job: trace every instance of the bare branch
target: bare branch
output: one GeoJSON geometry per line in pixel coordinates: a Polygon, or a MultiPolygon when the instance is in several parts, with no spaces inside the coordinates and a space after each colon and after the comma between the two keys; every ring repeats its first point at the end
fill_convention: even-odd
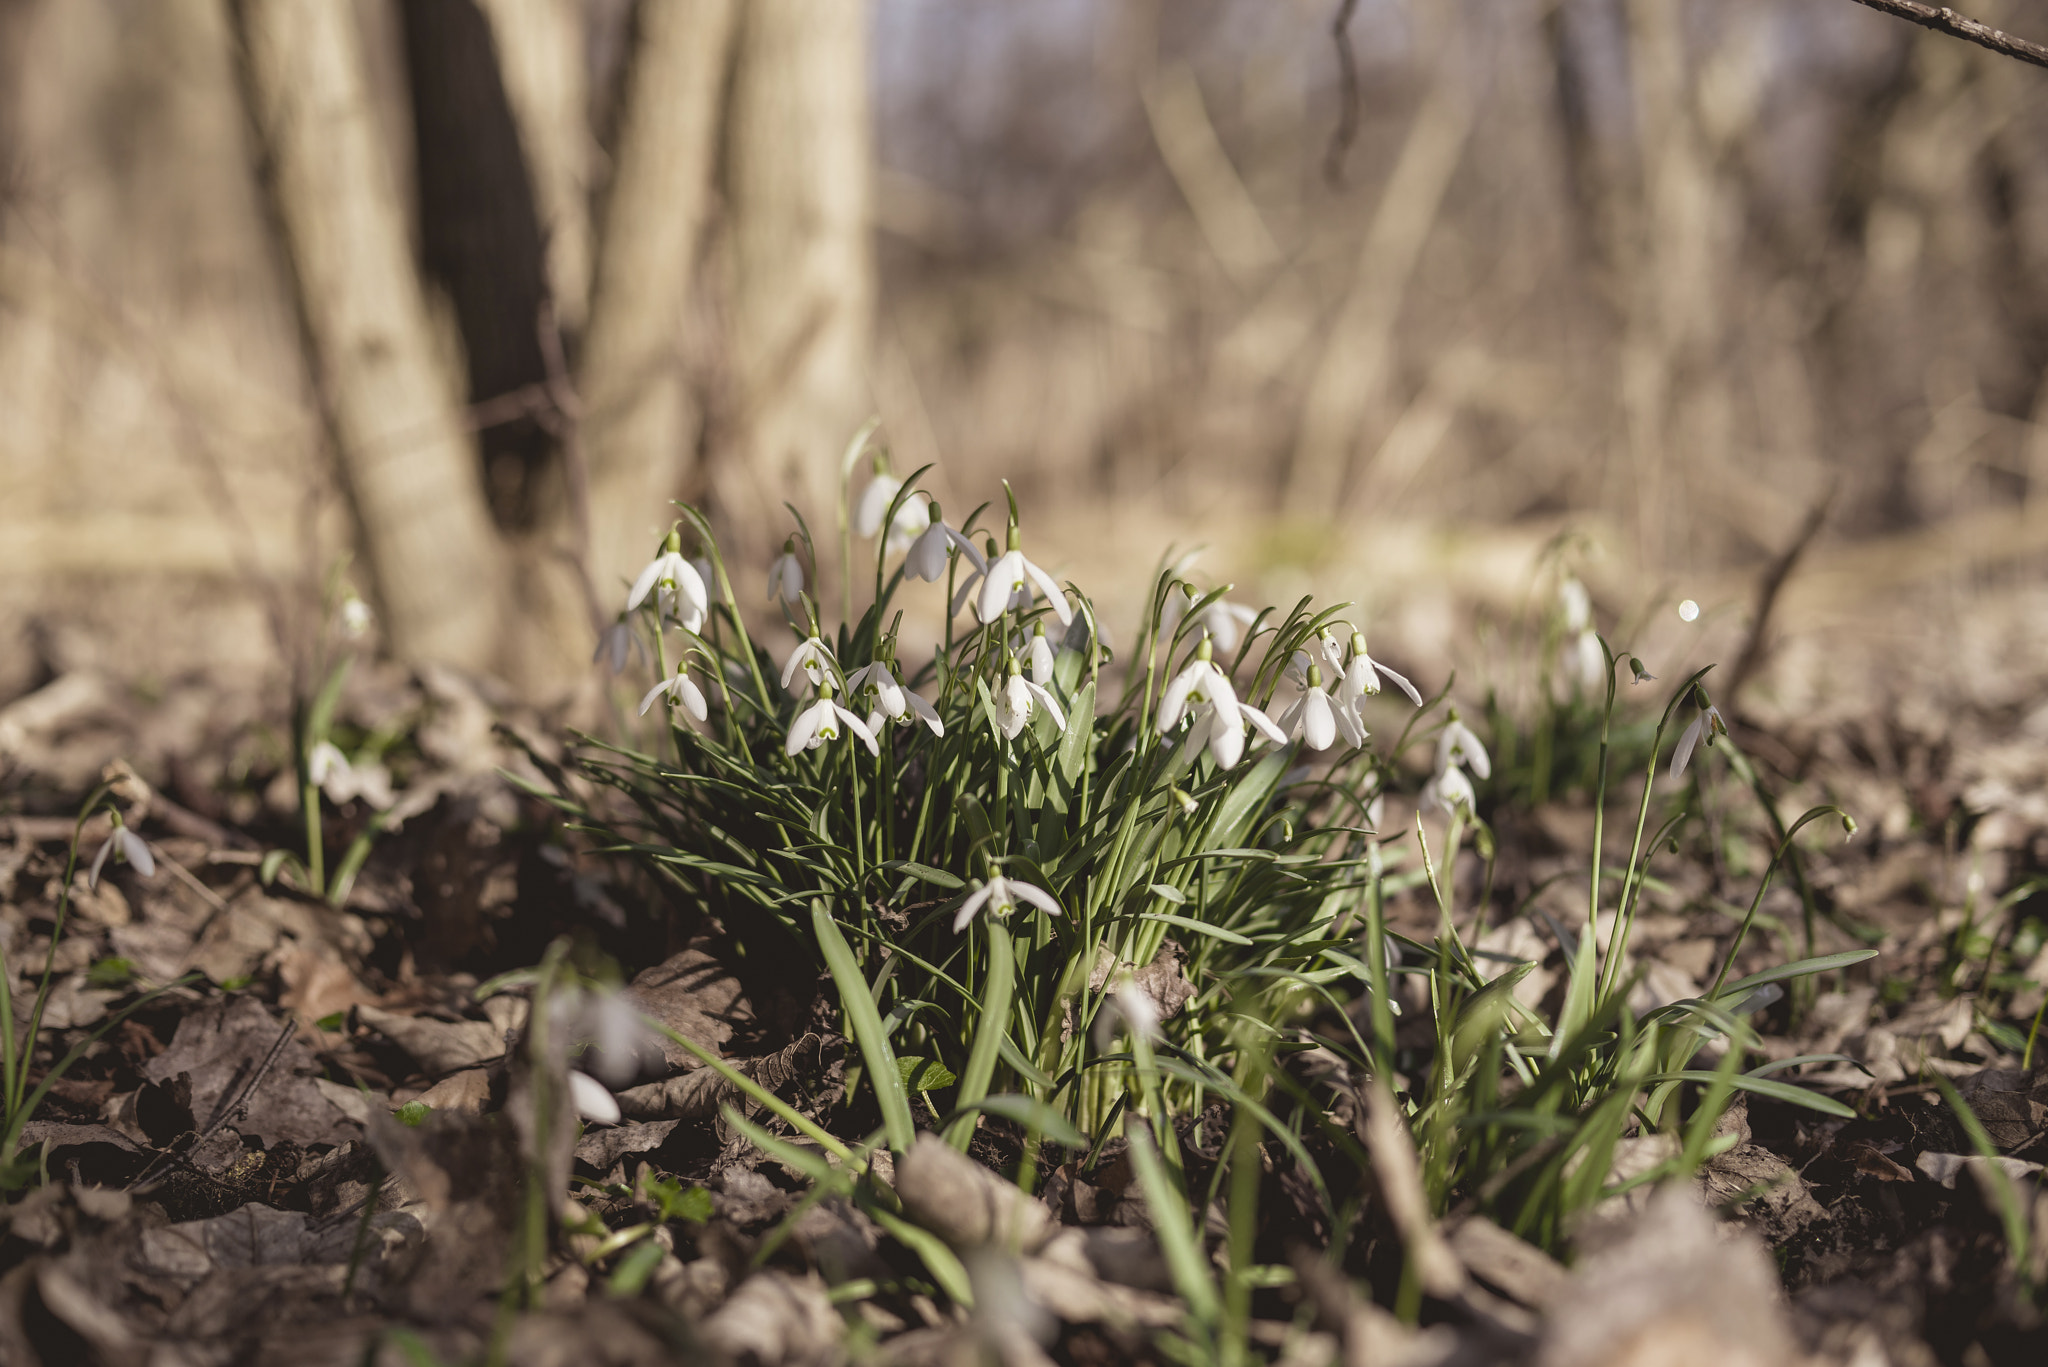
{"type": "Polygon", "coordinates": [[[1949,9],[1922,3],[1918,0],[1856,0],[1861,4],[1889,15],[2039,67],[2048,68],[2048,48],[2011,35],[1949,9]]]}

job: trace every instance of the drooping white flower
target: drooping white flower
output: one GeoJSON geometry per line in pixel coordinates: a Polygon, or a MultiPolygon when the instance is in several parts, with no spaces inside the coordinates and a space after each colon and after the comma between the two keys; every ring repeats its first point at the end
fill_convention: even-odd
{"type": "Polygon", "coordinates": [[[639,714],[644,716],[657,697],[667,694],[671,703],[681,705],[686,712],[700,722],[708,718],[708,704],[699,686],[688,675],[686,665],[678,660],[675,675],[660,682],[644,696],[640,703],[639,714]]]}
{"type": "Polygon", "coordinates": [[[1194,659],[1169,682],[1161,697],[1157,725],[1162,734],[1175,729],[1191,707],[1212,709],[1229,724],[1229,729],[1241,730],[1237,723],[1238,703],[1234,688],[1227,674],[1213,661],[1210,643],[1206,638],[1198,647],[1194,659]]]}
{"type": "Polygon", "coordinates": [[[1040,623],[1035,624],[1034,633],[1029,643],[1028,652],[1031,680],[1043,687],[1049,687],[1054,680],[1056,664],[1053,650],[1040,623]]]}
{"type": "MultiPolygon", "coordinates": [[[[1214,640],[1216,648],[1227,654],[1237,648],[1243,637],[1243,632],[1259,615],[1254,609],[1219,598],[1196,612],[1192,619],[1195,628],[1214,640]]],[[[1198,597],[1192,586],[1183,581],[1169,592],[1162,609],[1161,634],[1170,640],[1198,597]]]]}
{"type": "Polygon", "coordinates": [[[569,1098],[577,1114],[588,1123],[607,1125],[620,1123],[622,1113],[615,1097],[601,1082],[585,1073],[571,1069],[567,1074],[569,1098]]]}
{"type": "Polygon", "coordinates": [[[1468,765],[1479,778],[1488,779],[1491,775],[1490,755],[1477,737],[1458,717],[1454,710],[1439,736],[1437,754],[1437,768],[1441,770],[1453,765],[1468,765]]]}
{"type": "MultiPolygon", "coordinates": [[[[1405,693],[1417,707],[1422,705],[1422,696],[1414,684],[1405,677],[1369,656],[1364,633],[1354,631],[1351,638],[1351,659],[1345,667],[1339,696],[1349,701],[1378,694],[1381,689],[1380,678],[1383,674],[1405,693]]],[[[1326,631],[1324,635],[1326,655],[1334,645],[1334,638],[1326,631]]]]}
{"type": "MultiPolygon", "coordinates": [[[[879,532],[890,505],[902,488],[902,481],[889,474],[878,472],[865,489],[856,507],[854,525],[860,537],[872,539],[879,532]]],[[[908,548],[914,539],[930,525],[931,516],[927,509],[928,500],[919,492],[904,500],[891,523],[885,549],[893,553],[908,548]]]]}
{"type": "Polygon", "coordinates": [[[1608,662],[1597,635],[1589,628],[1576,633],[1567,644],[1566,653],[1569,675],[1584,690],[1590,691],[1605,687],[1608,662]]]}
{"type": "Polygon", "coordinates": [[[1300,738],[1308,748],[1320,751],[1330,748],[1340,731],[1351,746],[1362,745],[1367,736],[1353,709],[1334,705],[1323,685],[1320,667],[1311,663],[1306,672],[1306,680],[1299,698],[1277,723],[1290,738],[1300,738]]]}
{"type": "Polygon", "coordinates": [[[1008,677],[1004,685],[993,693],[996,724],[1006,738],[1014,740],[1028,723],[1034,710],[1042,708],[1051,716],[1057,729],[1065,731],[1067,720],[1057,700],[1047,689],[1024,676],[1014,656],[1010,662],[1008,677]]]}
{"type": "Polygon", "coordinates": [[[800,644],[791,654],[785,664],[780,681],[785,690],[791,690],[791,681],[801,668],[812,689],[820,687],[837,672],[837,665],[829,647],[817,635],[812,635],[800,644]]]}
{"type": "Polygon", "coordinates": [[[1023,555],[1016,532],[1012,527],[1010,548],[988,566],[976,597],[977,617],[985,624],[993,622],[1005,612],[1018,592],[1023,591],[1028,605],[1032,585],[1046,596],[1049,604],[1063,626],[1071,625],[1073,613],[1057,583],[1048,573],[1023,555]]]}
{"type": "Polygon", "coordinates": [[[1425,785],[1421,795],[1420,806],[1426,812],[1449,812],[1459,809],[1470,811],[1475,800],[1475,794],[1469,779],[1461,768],[1454,764],[1440,769],[1425,785]]]}
{"type": "Polygon", "coordinates": [[[1226,720],[1220,709],[1213,707],[1203,709],[1191,725],[1183,750],[1184,757],[1190,759],[1205,745],[1218,767],[1228,771],[1242,758],[1247,742],[1254,732],[1263,740],[1284,745],[1289,738],[1262,709],[1240,700],[1234,710],[1234,721],[1226,720]]]}
{"type": "Polygon", "coordinates": [[[307,778],[339,806],[360,797],[378,810],[389,808],[396,800],[388,768],[373,759],[353,764],[332,742],[320,741],[308,753],[307,778]]]}
{"type": "Polygon", "coordinates": [[[91,865],[88,877],[88,887],[96,888],[98,879],[110,854],[116,854],[145,876],[153,876],[155,869],[154,859],[146,843],[130,829],[117,820],[107,840],[102,844],[91,865]]]}
{"type": "Polygon", "coordinates": [[[645,659],[647,651],[628,619],[622,617],[601,632],[592,657],[592,664],[603,662],[612,675],[621,674],[634,658],[645,659]]]}
{"type": "Polygon", "coordinates": [[[1156,1000],[1137,985],[1129,973],[1125,972],[1097,1014],[1093,1035],[1098,1051],[1106,1053],[1111,1050],[1119,1025],[1135,1037],[1156,1041],[1162,1013],[1156,1000]]]}
{"type": "Polygon", "coordinates": [[[1566,576],[1558,585],[1558,598],[1565,631],[1569,633],[1581,632],[1589,629],[1592,624],[1590,597],[1583,584],[1574,577],[1566,576]]]}
{"type": "Polygon", "coordinates": [[[341,630],[346,638],[352,640],[360,639],[374,623],[374,614],[368,604],[358,596],[351,594],[340,604],[339,615],[341,630]]]}
{"type": "Polygon", "coordinates": [[[794,538],[786,540],[782,553],[772,562],[768,573],[767,586],[768,602],[780,600],[787,603],[798,603],[805,587],[804,568],[795,553],[794,538]]]}
{"type": "Polygon", "coordinates": [[[564,1057],[571,1046],[589,1046],[577,1061],[579,1071],[587,1072],[612,1088],[628,1085],[647,1068],[661,1066],[663,1053],[659,1036],[652,1030],[631,996],[616,989],[601,987],[586,989],[568,988],[550,1015],[564,1057]]]}
{"type": "Polygon", "coordinates": [[[824,690],[817,702],[799,713],[793,721],[785,745],[786,754],[793,757],[799,750],[816,749],[828,741],[838,739],[842,725],[863,741],[872,754],[879,756],[879,746],[875,735],[863,719],[836,702],[829,690],[824,690]]]}
{"type": "Polygon", "coordinates": [[[977,574],[986,573],[987,561],[971,540],[943,520],[939,505],[933,502],[928,509],[929,524],[911,545],[905,560],[905,577],[936,583],[944,575],[950,551],[955,548],[969,561],[977,574]]]}
{"type": "Polygon", "coordinates": [[[870,691],[876,706],[867,719],[870,730],[878,732],[881,720],[904,722],[912,718],[923,721],[935,735],[944,735],[943,723],[930,703],[895,679],[885,662],[878,660],[854,670],[845,680],[850,698],[864,687],[870,691]]]}
{"type": "Polygon", "coordinates": [[[1716,735],[1727,735],[1728,730],[1725,720],[1717,707],[1709,705],[1699,711],[1693,720],[1681,735],[1673,754],[1669,773],[1674,779],[1682,776],[1689,764],[1695,748],[1703,737],[1710,748],[1716,735]]]}
{"type": "Polygon", "coordinates": [[[634,612],[658,587],[657,608],[664,621],[675,621],[690,633],[700,630],[709,607],[708,591],[698,569],[680,554],[680,536],[672,530],[661,552],[640,572],[629,593],[625,611],[634,612]]]}
{"type": "Polygon", "coordinates": [[[952,927],[956,933],[963,931],[971,920],[986,907],[992,915],[1006,917],[1013,913],[1020,902],[1028,903],[1055,915],[1063,914],[1057,900],[1043,889],[1029,883],[992,874],[988,881],[968,896],[957,913],[952,927]]]}

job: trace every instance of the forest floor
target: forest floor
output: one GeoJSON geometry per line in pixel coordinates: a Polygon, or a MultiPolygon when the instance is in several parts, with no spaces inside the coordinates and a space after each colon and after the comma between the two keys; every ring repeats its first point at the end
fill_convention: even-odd
{"type": "MultiPolygon", "coordinates": [[[[1161,1361],[1155,1332],[1182,1319],[1119,1147],[1047,1166],[1041,1201],[1019,1214],[1023,1292],[1047,1333],[1000,1336],[920,1288],[918,1263],[850,1202],[805,1200],[806,1183],[719,1118],[734,1094],[675,1049],[619,1094],[623,1123],[561,1136],[562,1206],[531,1305],[512,1314],[502,1293],[530,1219],[522,1145],[513,1062],[527,1006],[516,991],[477,1000],[478,987],[570,935],[614,958],[642,1008],[829,1124],[842,1112],[845,1046],[827,981],[726,954],[718,927],[666,916],[646,881],[599,857],[500,772],[531,772],[522,743],[556,753],[542,720],[496,705],[451,675],[362,668],[341,708],[348,725],[401,731],[399,813],[339,909],[258,877],[265,850],[302,846],[286,716],[213,680],[139,692],[85,672],[65,675],[0,711],[0,929],[21,1031],[47,960],[54,978],[28,1078],[84,1045],[30,1119],[0,1224],[0,1360],[17,1363],[458,1362],[499,1349],[512,1363],[903,1361],[1161,1361]],[[118,863],[92,888],[82,867],[110,834],[105,815],[84,826],[63,935],[50,950],[81,797],[102,779],[156,857],[153,877],[118,863]]],[[[1898,644],[1877,639],[1857,672],[1862,689],[1735,714],[1735,739],[1800,805],[1830,799],[1859,815],[1861,833],[1809,856],[1813,944],[1796,888],[1774,888],[1744,967],[1869,944],[1880,956],[1760,1012],[1767,1054],[1853,1058],[1788,1074],[1856,1108],[1840,1121],[1756,1098],[1729,1117],[1738,1140],[1701,1175],[1703,1201],[1621,1198],[1578,1233],[1565,1265],[1474,1217],[1443,1225],[1457,1270],[1408,1326],[1301,1249],[1293,1282],[1259,1294],[1253,1348],[1284,1362],[1841,1363],[1865,1367],[2043,1361],[2048,1333],[2027,1288],[2048,1288],[2048,1063],[2021,1066],[2048,980],[2048,901],[2031,895],[2048,862],[2048,707],[2032,657],[1976,662],[1958,650],[1885,673],[1898,644]],[[1935,1084],[1950,1080],[2001,1156],[2002,1186],[1935,1084]]],[[[1491,945],[1559,975],[1541,890],[1591,828],[1583,798],[1490,814],[1499,843],[1491,945]]],[[[1725,866],[1670,873],[1637,930],[1636,960],[1663,1001],[1697,992],[1734,923],[1724,907],[1747,855],[1731,837],[1725,866]]],[[[896,1181],[907,1209],[1009,1199],[951,1164],[903,1162],[896,1181]]],[[[2042,619],[2038,598],[2005,599],[1971,639],[2011,642],[2042,619]]],[[[328,808],[329,847],[341,849],[369,811],[328,808]]],[[[1617,1160],[1617,1176],[1660,1158],[1654,1134],[1617,1160]]],[[[1410,901],[1392,909],[1427,935],[1437,913],[1410,901]]],[[[1002,1157],[1000,1124],[975,1155],[1002,1157]]]]}

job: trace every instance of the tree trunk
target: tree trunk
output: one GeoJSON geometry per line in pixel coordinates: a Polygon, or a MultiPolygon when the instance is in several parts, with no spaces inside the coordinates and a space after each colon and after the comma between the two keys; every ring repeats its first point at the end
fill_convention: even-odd
{"type": "Polygon", "coordinates": [[[837,492],[839,453],[871,408],[866,370],[876,288],[869,230],[872,168],[866,77],[867,5],[848,0],[755,0],[745,8],[730,106],[726,164],[732,223],[734,311],[731,341],[741,429],[738,448],[715,475],[721,501],[738,526],[780,540],[785,497],[798,504],[821,532],[837,492]]]}
{"type": "Polygon", "coordinates": [[[479,672],[490,667],[498,644],[501,557],[478,478],[478,464],[453,383],[437,355],[392,167],[377,135],[353,8],[320,0],[240,0],[235,11],[243,46],[245,95],[268,158],[269,187],[297,279],[298,303],[321,381],[324,403],[395,650],[407,659],[436,661],[479,672]]]}
{"type": "Polygon", "coordinates": [[[721,99],[734,19],[732,0],[669,0],[642,5],[619,126],[614,174],[602,214],[587,332],[578,369],[583,447],[587,454],[591,574],[600,603],[608,610],[622,607],[631,576],[651,556],[672,515],[663,501],[678,494],[691,447],[690,410],[680,355],[682,319],[711,193],[721,99]]]}

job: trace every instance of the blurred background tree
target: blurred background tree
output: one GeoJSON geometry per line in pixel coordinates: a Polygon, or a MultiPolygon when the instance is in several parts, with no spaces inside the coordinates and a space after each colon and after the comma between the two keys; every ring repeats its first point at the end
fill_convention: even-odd
{"type": "MultiPolygon", "coordinates": [[[[1217,575],[1359,599],[1414,651],[1443,650],[1445,595],[1521,593],[1534,549],[1570,527],[1606,550],[1584,573],[1613,608],[1633,608],[1665,581],[1736,604],[1822,504],[1828,521],[1797,583],[1809,602],[2008,576],[2048,539],[2048,152],[2036,71],[1837,0],[1062,1],[796,0],[5,0],[0,6],[5,207],[0,217],[0,539],[13,572],[0,606],[27,646],[0,663],[0,694],[76,667],[155,672],[275,663],[280,631],[334,556],[349,550],[400,654],[499,675],[533,697],[564,696],[676,495],[703,499],[761,563],[787,530],[782,497],[826,521],[844,438],[876,410],[902,469],[936,459],[947,507],[1012,476],[1058,566],[1097,586],[1175,537],[1210,541],[1217,575]]],[[[1975,17],[2048,34],[2048,3],[2002,0],[1975,17]]]]}

